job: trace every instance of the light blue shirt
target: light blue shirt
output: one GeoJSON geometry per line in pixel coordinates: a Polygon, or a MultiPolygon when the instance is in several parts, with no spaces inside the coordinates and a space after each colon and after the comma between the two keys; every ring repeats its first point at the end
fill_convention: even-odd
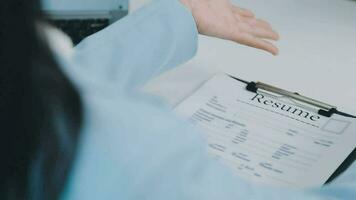
{"type": "Polygon", "coordinates": [[[197,47],[197,32],[194,20],[189,11],[176,0],[167,0],[156,2],[125,18],[87,39],[77,46],[69,58],[59,57],[64,71],[72,80],[82,96],[84,107],[84,122],[76,160],[63,195],[63,200],[118,199],[140,200],[145,199],[163,200],[202,199],[239,199],[243,200],[292,199],[314,200],[319,199],[356,199],[356,166],[352,167],[331,185],[320,188],[313,188],[301,190],[295,190],[255,185],[236,176],[227,168],[211,158],[207,153],[206,146],[199,131],[177,117],[157,99],[140,93],[138,88],[151,78],[188,60],[195,54],[197,47]]]}

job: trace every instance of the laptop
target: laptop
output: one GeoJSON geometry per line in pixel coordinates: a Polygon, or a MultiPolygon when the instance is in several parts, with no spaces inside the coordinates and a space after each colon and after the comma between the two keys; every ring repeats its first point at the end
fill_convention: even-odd
{"type": "Polygon", "coordinates": [[[53,25],[60,29],[70,36],[74,44],[77,44],[81,41],[86,37],[99,31],[123,17],[127,15],[128,11],[128,0],[42,0],[42,7],[46,17],[49,21],[53,25]]]}

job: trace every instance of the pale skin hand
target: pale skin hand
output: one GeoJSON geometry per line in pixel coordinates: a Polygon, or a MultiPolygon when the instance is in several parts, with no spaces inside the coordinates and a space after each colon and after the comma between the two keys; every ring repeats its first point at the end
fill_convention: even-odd
{"type": "Polygon", "coordinates": [[[205,35],[233,41],[245,45],[267,51],[274,55],[278,55],[278,48],[267,40],[273,40],[275,41],[279,39],[279,35],[272,28],[270,24],[260,19],[256,19],[254,15],[251,11],[235,6],[228,0],[180,0],[182,4],[186,6],[191,12],[196,22],[199,33],[205,35]]]}

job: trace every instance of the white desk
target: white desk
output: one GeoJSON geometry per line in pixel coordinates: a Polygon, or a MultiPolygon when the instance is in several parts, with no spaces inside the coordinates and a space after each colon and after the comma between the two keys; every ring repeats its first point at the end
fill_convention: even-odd
{"type": "MultiPolygon", "coordinates": [[[[278,43],[280,50],[280,56],[274,57],[261,51],[239,45],[232,42],[201,36],[199,40],[199,48],[197,56],[187,64],[174,70],[164,74],[146,85],[146,90],[167,99],[169,103],[173,105],[189,94],[200,84],[218,70],[221,70],[241,78],[248,80],[260,81],[276,85],[326,102],[337,106],[342,110],[356,114],[356,2],[344,0],[237,0],[238,5],[253,10],[257,16],[268,20],[281,35],[281,39],[278,43]]],[[[139,1],[133,7],[138,8],[139,1]]]]}

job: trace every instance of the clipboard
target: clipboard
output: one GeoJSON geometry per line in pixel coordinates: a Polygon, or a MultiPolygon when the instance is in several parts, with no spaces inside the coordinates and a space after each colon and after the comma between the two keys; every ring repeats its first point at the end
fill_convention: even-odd
{"type": "MultiPolygon", "coordinates": [[[[255,82],[251,81],[251,82],[235,77],[231,75],[227,74],[230,77],[235,80],[246,84],[246,90],[251,92],[256,93],[260,90],[265,91],[289,98],[299,102],[313,106],[318,108],[318,114],[326,117],[330,117],[333,115],[340,115],[345,117],[356,118],[356,116],[338,110],[336,106],[331,105],[318,100],[301,95],[296,92],[291,92],[287,90],[261,82],[255,82]]],[[[324,185],[331,183],[334,179],[344,172],[356,159],[356,147],[340,165],[334,172],[327,180],[324,185]]]]}

